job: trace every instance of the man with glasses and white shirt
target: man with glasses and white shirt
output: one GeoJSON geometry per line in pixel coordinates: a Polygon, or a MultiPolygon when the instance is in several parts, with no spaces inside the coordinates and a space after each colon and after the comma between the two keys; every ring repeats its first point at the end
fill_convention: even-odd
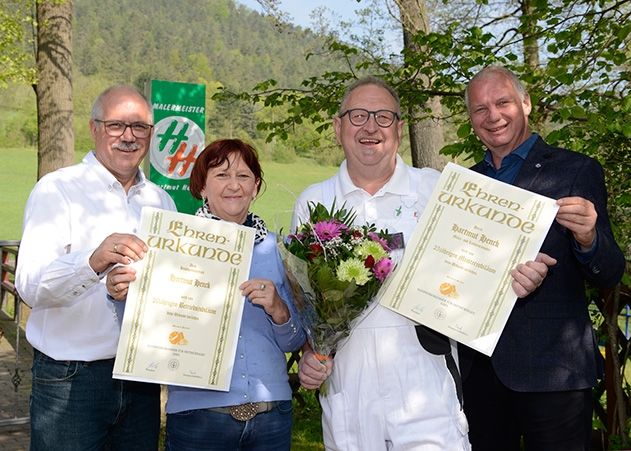
{"type": "MultiPolygon", "coordinates": [[[[134,235],[139,225],[141,208],[145,206],[175,210],[174,203],[167,193],[147,179],[139,167],[149,148],[152,126],[151,106],[136,89],[125,86],[115,86],[103,92],[95,101],[89,126],[96,146],[79,164],[46,174],[35,186],[25,207],[23,232],[16,276],[16,286],[22,298],[32,308],[26,327],[27,338],[34,348],[33,379],[30,406],[31,428],[31,450],[85,450],[89,449],[136,450],[157,449],[160,423],[160,385],[112,379],[113,364],[118,342],[124,304],[107,297],[105,275],[115,264],[127,264],[142,258],[147,250],[145,243],[134,235]]],[[[112,285],[111,292],[117,292],[117,287],[112,285]]]]}
{"type": "MultiPolygon", "coordinates": [[[[338,350],[333,360],[321,364],[312,351],[305,351],[299,365],[299,374],[302,385],[310,389],[318,388],[328,377],[327,394],[320,397],[323,413],[322,420],[325,446],[327,450],[363,451],[404,450],[445,451],[469,450],[468,427],[462,408],[460,385],[453,344],[443,336],[435,333],[380,305],[374,305],[356,324],[346,342],[338,350]]],[[[409,239],[440,175],[437,171],[428,168],[418,169],[405,164],[397,152],[402,139],[403,125],[397,93],[380,79],[368,77],[357,81],[348,88],[341,103],[340,113],[332,120],[338,142],[342,145],[346,159],[332,178],[308,187],[299,197],[295,205],[292,229],[308,219],[308,201],[319,202],[330,207],[333,203],[355,209],[357,224],[374,223],[378,229],[387,229],[389,233],[402,233],[405,241],[409,239]]],[[[545,263],[529,262],[515,271],[513,286],[518,295],[526,295],[540,283],[547,271],[545,263]]],[[[394,249],[392,255],[398,261],[404,249],[394,249]]]]}

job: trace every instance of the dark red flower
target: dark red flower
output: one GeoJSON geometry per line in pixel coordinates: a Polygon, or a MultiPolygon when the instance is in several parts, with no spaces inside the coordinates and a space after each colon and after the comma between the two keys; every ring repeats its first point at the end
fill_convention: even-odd
{"type": "Polygon", "coordinates": [[[308,255],[309,260],[312,260],[319,255],[323,253],[323,249],[321,245],[318,243],[313,243],[309,245],[309,249],[310,251],[308,255]]]}
{"type": "Polygon", "coordinates": [[[372,255],[368,255],[364,262],[364,266],[367,268],[373,268],[373,267],[375,264],[375,259],[372,255]]]}

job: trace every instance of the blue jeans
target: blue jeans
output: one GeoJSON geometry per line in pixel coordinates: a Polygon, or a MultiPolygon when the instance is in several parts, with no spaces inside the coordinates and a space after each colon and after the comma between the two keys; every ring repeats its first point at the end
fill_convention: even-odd
{"type": "Polygon", "coordinates": [[[146,450],[157,450],[160,424],[160,385],[118,380],[112,378],[113,359],[90,362],[72,361],[56,361],[35,349],[32,371],[33,378],[30,402],[31,430],[31,451],[146,450]]]}
{"type": "Polygon", "coordinates": [[[244,421],[235,420],[228,414],[216,412],[206,409],[184,411],[167,415],[167,424],[166,451],[199,451],[204,450],[229,451],[289,451],[291,443],[292,411],[291,401],[281,401],[273,409],[268,412],[258,414],[252,420],[244,421]]]}

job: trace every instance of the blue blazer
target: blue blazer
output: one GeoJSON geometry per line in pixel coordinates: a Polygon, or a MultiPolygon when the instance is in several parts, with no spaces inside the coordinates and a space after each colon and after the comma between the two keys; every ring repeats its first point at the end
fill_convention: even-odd
{"type": "MultiPolygon", "coordinates": [[[[585,293],[585,282],[599,288],[613,287],[621,280],[625,266],[624,256],[613,237],[607,211],[607,196],[602,167],[596,160],[582,154],[550,146],[539,137],[530,151],[514,183],[518,187],[556,199],[571,196],[580,196],[593,202],[597,212],[597,243],[593,257],[586,262],[582,262],[577,258],[575,242],[571,233],[554,220],[540,251],[557,259],[557,264],[550,269],[542,285],[525,299],[518,299],[491,359],[496,375],[510,389],[523,392],[572,390],[593,387],[600,374],[600,356],[596,345],[585,293]]],[[[459,345],[462,376],[466,378],[474,350],[459,345]]],[[[484,174],[484,163],[480,162],[470,169],[484,174]]]]}

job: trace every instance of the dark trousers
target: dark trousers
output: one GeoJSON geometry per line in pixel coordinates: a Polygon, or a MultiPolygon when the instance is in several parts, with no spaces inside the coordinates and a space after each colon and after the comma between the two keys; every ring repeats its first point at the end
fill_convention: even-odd
{"type": "Polygon", "coordinates": [[[199,409],[167,414],[166,451],[237,451],[287,451],[291,450],[292,404],[290,400],[279,401],[271,411],[258,414],[252,419],[245,421],[236,420],[229,414],[216,412],[211,409],[199,409]]]}
{"type": "Polygon", "coordinates": [[[471,370],[463,382],[464,400],[464,409],[469,425],[469,439],[474,451],[519,451],[522,438],[525,451],[588,451],[590,447],[592,410],[592,394],[590,389],[556,392],[517,392],[509,389],[499,381],[492,367],[491,359],[477,352],[471,370]]]}
{"type": "Polygon", "coordinates": [[[112,379],[114,359],[89,362],[55,360],[34,349],[32,389],[30,403],[31,433],[30,451],[101,451],[105,450],[144,451],[157,450],[160,427],[160,385],[112,379]]]}

